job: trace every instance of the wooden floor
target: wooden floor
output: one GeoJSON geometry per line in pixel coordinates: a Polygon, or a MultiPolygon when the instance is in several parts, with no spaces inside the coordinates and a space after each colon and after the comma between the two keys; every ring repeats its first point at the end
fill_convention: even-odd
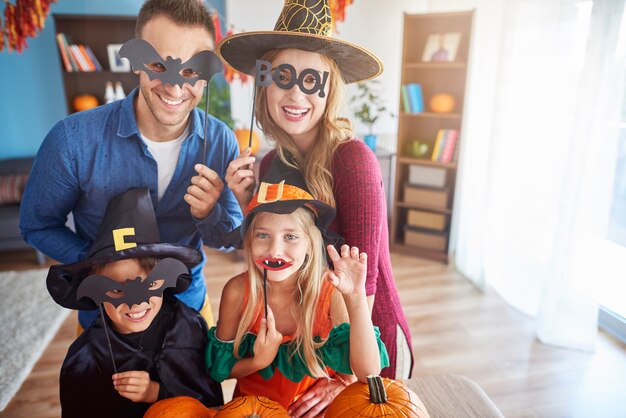
{"type": "MultiPolygon", "coordinates": [[[[507,305],[492,291],[481,292],[448,267],[434,262],[393,254],[392,261],[401,299],[411,328],[416,361],[415,374],[455,373],[464,375],[478,383],[507,417],[535,417],[550,418],[573,417],[626,417],[626,346],[601,331],[598,336],[596,352],[589,353],[544,346],[534,336],[533,321],[507,305]]],[[[58,373],[67,348],[75,336],[76,316],[70,315],[15,397],[0,417],[25,418],[60,417],[58,398],[58,373]]],[[[206,268],[207,282],[212,299],[212,307],[216,312],[222,287],[227,279],[241,270],[243,264],[232,261],[235,257],[211,252],[209,256],[210,268],[206,268]]],[[[34,254],[20,253],[0,254],[0,270],[21,270],[34,268],[34,254]]]]}

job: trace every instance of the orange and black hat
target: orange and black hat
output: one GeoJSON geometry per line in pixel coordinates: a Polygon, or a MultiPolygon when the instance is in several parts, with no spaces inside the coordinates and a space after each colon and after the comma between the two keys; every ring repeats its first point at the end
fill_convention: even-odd
{"type": "Polygon", "coordinates": [[[273,160],[270,167],[264,176],[257,192],[252,199],[244,213],[242,225],[229,233],[226,238],[227,246],[240,247],[247,228],[250,224],[255,214],[262,212],[267,212],[279,214],[289,214],[301,207],[305,207],[314,213],[315,222],[325,240],[329,244],[337,245],[343,242],[342,238],[328,230],[330,224],[336,213],[333,207],[321,201],[317,200],[311,195],[299,170],[293,166],[286,164],[276,155],[273,160]]]}
{"type": "MultiPolygon", "coordinates": [[[[93,309],[97,307],[90,300],[77,298],[77,289],[88,274],[93,266],[131,258],[153,257],[158,259],[171,258],[177,259],[190,269],[202,260],[200,252],[194,248],[183,245],[166,243],[161,243],[156,217],[148,188],[132,188],[110,199],[96,237],[85,259],[71,264],[58,264],[50,267],[47,278],[47,287],[53,299],[62,306],[72,309],[93,309]]],[[[174,293],[183,292],[191,282],[190,274],[179,275],[174,293]]]]}
{"type": "Polygon", "coordinates": [[[273,31],[243,32],[226,37],[220,41],[216,47],[216,53],[233,68],[250,75],[254,75],[255,71],[256,60],[261,58],[267,51],[274,49],[287,49],[291,48],[314,52],[325,55],[335,60],[346,83],[361,81],[376,77],[382,73],[383,65],[378,57],[363,47],[333,37],[332,30],[332,20],[328,0],[285,0],[283,8],[273,31]]]}

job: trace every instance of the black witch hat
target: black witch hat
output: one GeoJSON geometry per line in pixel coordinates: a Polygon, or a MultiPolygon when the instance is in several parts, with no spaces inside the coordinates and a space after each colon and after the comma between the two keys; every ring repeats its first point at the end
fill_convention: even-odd
{"type": "MultiPolygon", "coordinates": [[[[47,278],[47,287],[52,297],[59,305],[72,309],[95,309],[98,305],[85,298],[77,300],[78,287],[88,274],[93,266],[125,259],[148,257],[177,259],[190,268],[198,264],[202,257],[198,250],[184,245],[161,243],[155,214],[148,188],[132,188],[110,200],[95,240],[85,260],[70,264],[60,264],[51,266],[47,278]]],[[[178,276],[177,286],[172,290],[176,293],[182,292],[189,286],[191,278],[189,273],[178,276]]]]}
{"type": "Polygon", "coordinates": [[[373,53],[362,47],[334,37],[332,33],[332,18],[328,0],[285,0],[284,6],[273,31],[245,32],[228,36],[221,40],[216,47],[216,52],[226,62],[234,68],[246,74],[254,75],[256,60],[261,58],[263,54],[272,49],[285,49],[292,48],[319,53],[333,58],[337,64],[346,83],[361,81],[373,78],[381,74],[383,70],[382,62],[373,53]]]}

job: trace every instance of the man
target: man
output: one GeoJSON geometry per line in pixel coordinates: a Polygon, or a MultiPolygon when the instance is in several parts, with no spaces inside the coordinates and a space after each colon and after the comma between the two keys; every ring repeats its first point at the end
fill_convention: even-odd
{"type": "MultiPolygon", "coordinates": [[[[136,27],[136,36],[150,45],[163,60],[146,64],[153,76],[138,70],[140,85],[126,99],[70,116],[56,124],[45,138],[37,155],[21,206],[20,227],[26,242],[63,264],[75,262],[85,257],[95,237],[109,199],[131,187],[149,187],[162,239],[166,242],[188,245],[201,250],[202,244],[217,248],[222,247],[222,235],[240,224],[242,216],[239,206],[232,193],[222,182],[228,163],[238,155],[238,147],[233,132],[214,117],[208,116],[206,154],[204,159],[204,113],[195,107],[201,99],[206,80],[199,80],[194,83],[163,83],[158,77],[159,73],[172,73],[164,68],[163,63],[179,59],[182,64],[199,53],[214,48],[215,30],[209,13],[198,0],[147,0],[140,10],[136,27]],[[67,216],[71,211],[74,217],[76,233],[65,226],[67,216]]],[[[205,261],[203,252],[203,260],[192,269],[193,279],[188,289],[177,296],[186,304],[202,313],[210,326],[213,322],[202,271],[205,261]]],[[[79,324],[85,329],[96,316],[96,312],[80,311],[79,324]]],[[[192,69],[183,68],[180,73],[184,78],[193,75],[192,69]]]]}

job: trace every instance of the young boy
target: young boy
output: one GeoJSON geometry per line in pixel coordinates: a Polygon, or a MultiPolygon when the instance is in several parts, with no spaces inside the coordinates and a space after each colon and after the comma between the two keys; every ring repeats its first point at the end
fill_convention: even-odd
{"type": "Polygon", "coordinates": [[[189,269],[200,261],[202,255],[195,249],[180,245],[161,243],[149,188],[134,188],[111,199],[96,238],[86,259],[77,263],[51,266],[47,280],[48,290],[57,303],[71,309],[100,309],[100,316],[71,345],[62,366],[60,378],[60,394],[63,418],[82,417],[141,417],[153,402],[173,396],[191,396],[210,406],[223,405],[222,388],[204,372],[204,352],[207,341],[207,326],[199,313],[186,306],[170,293],[185,291],[191,281],[189,269]]]}

